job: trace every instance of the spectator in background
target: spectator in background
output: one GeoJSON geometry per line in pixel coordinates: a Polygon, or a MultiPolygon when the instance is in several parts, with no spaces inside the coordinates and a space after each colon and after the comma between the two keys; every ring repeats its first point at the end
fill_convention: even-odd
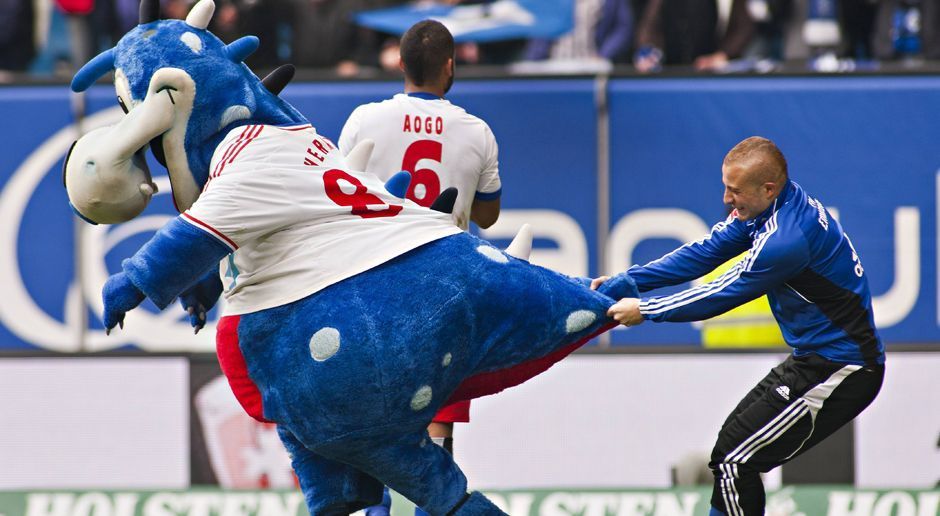
{"type": "Polygon", "coordinates": [[[629,62],[632,41],[634,18],[630,0],[575,0],[574,26],[571,32],[555,40],[539,39],[530,41],[525,52],[525,59],[532,61],[548,59],[579,59],[600,57],[612,62],[629,62]]]}
{"type": "Polygon", "coordinates": [[[782,61],[786,58],[784,52],[786,32],[792,18],[793,0],[747,0],[747,6],[748,14],[755,24],[755,35],[745,52],[745,56],[756,59],[770,59],[776,61],[782,61]]]}
{"type": "Polygon", "coordinates": [[[379,66],[379,56],[386,38],[371,30],[354,25],[352,16],[359,11],[377,9],[403,4],[404,0],[291,0],[292,41],[291,48],[291,62],[299,67],[332,68],[341,76],[352,76],[358,74],[362,66],[375,67],[379,66]]]}
{"type": "Polygon", "coordinates": [[[35,54],[34,35],[34,16],[32,0],[0,0],[0,70],[21,71],[26,70],[35,54]]]}
{"type": "Polygon", "coordinates": [[[281,39],[281,28],[287,26],[290,15],[288,0],[216,0],[216,12],[208,29],[225,42],[231,42],[247,34],[258,36],[260,40],[260,47],[244,61],[253,70],[271,69],[284,62],[278,52],[281,39]]]}
{"type": "Polygon", "coordinates": [[[940,59],[940,2],[936,0],[877,0],[877,10],[873,38],[873,53],[877,59],[897,59],[919,57],[933,60],[940,59]]]}
{"type": "Polygon", "coordinates": [[[874,29],[878,7],[878,0],[842,0],[839,4],[839,21],[842,38],[842,44],[840,53],[842,57],[860,60],[870,60],[874,58],[873,43],[874,29]]]}
{"type": "Polygon", "coordinates": [[[662,65],[694,65],[697,70],[709,71],[721,69],[730,60],[740,56],[754,35],[755,25],[748,12],[746,0],[732,0],[728,14],[719,12],[717,0],[648,0],[643,14],[637,26],[637,51],[634,57],[634,64],[639,72],[645,73],[655,71],[662,65]]]}

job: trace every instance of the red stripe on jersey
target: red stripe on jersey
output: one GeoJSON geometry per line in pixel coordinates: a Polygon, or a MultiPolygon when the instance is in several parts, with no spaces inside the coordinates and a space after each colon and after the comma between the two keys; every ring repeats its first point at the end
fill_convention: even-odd
{"type": "Polygon", "coordinates": [[[222,157],[217,163],[213,171],[210,175],[210,179],[214,177],[217,177],[224,163],[234,149],[238,144],[244,138],[246,134],[253,126],[249,125],[244,127],[242,131],[236,140],[230,143],[222,157]]]}
{"type": "Polygon", "coordinates": [[[263,125],[258,125],[256,131],[247,138],[228,160],[227,163],[230,164],[237,158],[238,154],[260,134],[264,127],[263,125]]]}
{"type": "Polygon", "coordinates": [[[313,128],[311,124],[307,124],[305,125],[293,127],[276,127],[279,129],[289,131],[299,131],[304,130],[309,128],[313,128]]]}
{"type": "Polygon", "coordinates": [[[196,225],[206,230],[212,234],[218,239],[221,240],[234,250],[238,250],[238,245],[224,234],[208,224],[194,217],[187,212],[183,212],[182,216],[196,225]]]}
{"type": "Polygon", "coordinates": [[[256,126],[250,126],[251,130],[248,131],[245,138],[234,143],[229,153],[220,160],[215,176],[216,177],[221,176],[226,165],[232,163],[237,155],[245,147],[260,133],[264,126],[258,125],[256,126]]]}

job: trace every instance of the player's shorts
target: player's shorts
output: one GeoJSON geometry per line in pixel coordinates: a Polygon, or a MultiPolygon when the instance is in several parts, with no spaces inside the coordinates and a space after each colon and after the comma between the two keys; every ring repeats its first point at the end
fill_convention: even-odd
{"type": "Polygon", "coordinates": [[[470,400],[466,400],[447,405],[441,408],[435,416],[432,421],[436,423],[468,423],[470,420],[470,400]]]}

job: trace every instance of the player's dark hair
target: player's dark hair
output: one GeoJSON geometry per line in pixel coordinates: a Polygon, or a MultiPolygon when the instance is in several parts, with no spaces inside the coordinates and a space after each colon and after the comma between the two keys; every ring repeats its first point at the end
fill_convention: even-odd
{"type": "Polygon", "coordinates": [[[448,60],[454,57],[455,46],[452,35],[444,25],[434,20],[424,20],[414,25],[402,36],[400,44],[400,53],[404,66],[404,71],[409,80],[417,86],[422,86],[428,81],[437,79],[448,60]]]}

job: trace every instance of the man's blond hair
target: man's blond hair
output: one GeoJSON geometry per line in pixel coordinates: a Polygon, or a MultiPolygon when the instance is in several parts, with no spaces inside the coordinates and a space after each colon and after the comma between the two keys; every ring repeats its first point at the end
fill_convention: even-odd
{"type": "Polygon", "coordinates": [[[754,175],[752,177],[761,183],[769,182],[782,183],[788,179],[788,170],[786,160],[779,148],[769,139],[757,136],[752,136],[735,145],[726,155],[723,162],[723,166],[738,165],[748,167],[754,175]]]}

